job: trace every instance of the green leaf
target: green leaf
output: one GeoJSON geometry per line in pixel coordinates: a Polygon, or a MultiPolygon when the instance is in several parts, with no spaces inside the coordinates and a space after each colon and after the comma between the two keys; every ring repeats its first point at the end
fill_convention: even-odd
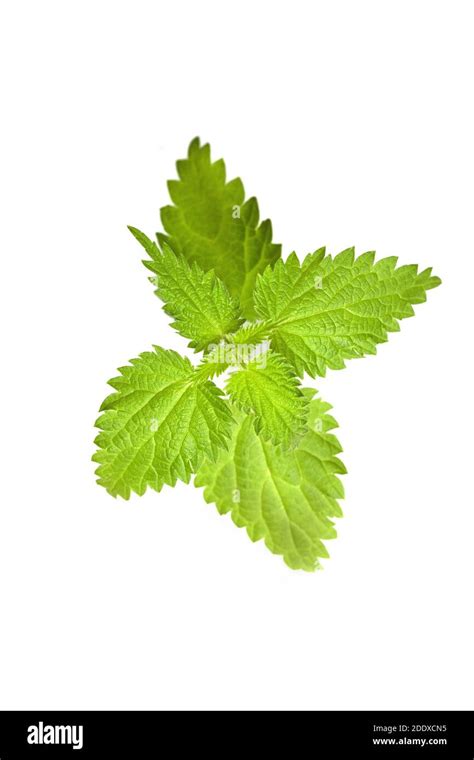
{"type": "MultiPolygon", "coordinates": [[[[251,540],[256,541],[263,538],[267,547],[275,554],[280,554],[291,568],[311,571],[320,566],[318,558],[329,556],[322,541],[336,537],[336,532],[331,518],[343,516],[338,501],[345,495],[339,476],[347,471],[337,456],[341,447],[336,437],[328,431],[338,426],[328,411],[331,406],[317,398],[309,402],[308,431],[295,449],[288,451],[264,441],[255,431],[250,418],[235,410],[236,423],[229,450],[220,452],[216,462],[205,462],[197,473],[195,486],[204,486],[204,497],[207,502],[214,502],[221,514],[230,513],[237,527],[245,527],[251,540]]],[[[304,389],[309,401],[314,393],[313,389],[304,389]]]]}
{"type": "Polygon", "coordinates": [[[98,481],[113,495],[128,499],[132,490],[141,496],[149,486],[158,491],[166,484],[173,486],[177,479],[188,482],[191,475],[206,457],[212,460],[227,443],[232,431],[232,415],[228,403],[221,398],[222,392],[212,382],[200,378],[189,361],[176,353],[155,346],[153,352],[145,352],[125,366],[119,369],[120,375],[108,382],[116,391],[105,399],[101,407],[102,414],[95,424],[101,431],[95,441],[98,448],[92,459],[100,465],[97,469],[98,481]]]}
{"type": "Polygon", "coordinates": [[[192,339],[189,345],[197,351],[205,349],[212,343],[218,343],[227,333],[236,331],[244,320],[240,315],[239,302],[231,297],[224,283],[218,279],[212,270],[205,273],[195,262],[191,264],[181,255],[176,255],[165,242],[162,252],[156,244],[135,228],[129,227],[130,231],[142,244],[149,254],[150,260],[144,261],[145,266],[156,275],[152,280],[157,287],[155,293],[164,303],[164,311],[176,320],[171,324],[182,336],[192,339]]]}
{"type": "Polygon", "coordinates": [[[168,181],[169,194],[174,204],[161,208],[161,219],[167,235],[158,235],[159,242],[167,241],[176,253],[181,253],[191,262],[195,262],[205,271],[213,269],[218,277],[225,283],[232,296],[240,300],[243,313],[248,319],[253,317],[252,292],[257,274],[276,261],[281,254],[281,246],[272,242],[272,224],[268,219],[259,225],[259,212],[256,198],[246,200],[242,181],[238,178],[226,183],[226,171],[223,159],[211,163],[210,148],[208,144],[201,146],[197,137],[189,144],[188,159],[177,161],[178,180],[168,181]]]}
{"type": "Polygon", "coordinates": [[[307,401],[289,364],[282,357],[268,351],[261,354],[230,375],[226,385],[226,390],[235,404],[242,410],[252,413],[256,430],[265,439],[288,447],[304,434],[307,415],[307,401]]]}
{"type": "Polygon", "coordinates": [[[431,268],[419,273],[416,265],[396,267],[397,257],[386,258],[374,263],[374,252],[368,252],[355,259],[352,247],[334,257],[324,255],[324,248],[308,255],[301,265],[294,253],[284,262],[278,261],[273,270],[269,268],[258,278],[254,294],[255,309],[258,316],[273,323],[272,347],[290,361],[300,376],[306,371],[310,376],[325,375],[326,368],[339,369],[345,367],[345,360],[376,353],[376,345],[386,341],[388,332],[399,330],[398,320],[415,315],[412,305],[426,301],[426,291],[440,284],[439,278],[431,275],[431,268]]]}

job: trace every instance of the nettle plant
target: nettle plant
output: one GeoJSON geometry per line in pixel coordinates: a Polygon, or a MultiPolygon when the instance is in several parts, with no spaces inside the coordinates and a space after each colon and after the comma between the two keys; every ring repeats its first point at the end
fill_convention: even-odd
{"type": "Polygon", "coordinates": [[[417,265],[397,266],[396,256],[376,261],[374,251],[356,257],[353,247],[331,257],[322,247],[300,261],[294,252],[283,262],[280,245],[273,243],[271,221],[260,222],[256,198],[246,199],[240,178],[227,182],[224,161],[211,162],[210,147],[196,139],[191,142],[187,159],[176,162],[179,179],[167,183],[173,204],[160,209],[164,231],[153,240],[134,227],[129,228],[148,254],[145,265],[175,329],[202,358],[196,366],[174,351],[155,346],[118,370],[119,376],[108,382],[115,391],[104,400],[96,426],[101,430],[95,441],[98,482],[112,495],[129,499],[131,492],[142,495],[149,486],[157,491],[195,476],[195,485],[204,487],[204,500],[215,503],[220,514],[229,513],[237,526],[245,527],[252,542],[263,538],[270,551],[282,555],[289,568],[313,571],[328,554],[323,541],[337,536],[332,519],[343,515],[338,501],[345,495],[339,476],[347,471],[338,456],[342,449],[332,430],[337,427],[330,405],[319,398],[314,389],[300,386],[304,376],[324,376],[327,368],[342,369],[348,359],[376,353],[376,345],[386,341],[389,332],[400,330],[398,320],[414,315],[413,305],[426,301],[426,291],[441,284],[428,268],[419,273],[417,265]],[[224,374],[222,389],[212,380],[224,374]]]}

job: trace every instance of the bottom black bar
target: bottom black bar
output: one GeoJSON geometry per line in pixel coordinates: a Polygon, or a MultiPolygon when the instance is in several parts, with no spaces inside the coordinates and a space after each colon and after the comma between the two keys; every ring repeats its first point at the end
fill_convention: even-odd
{"type": "Polygon", "coordinates": [[[362,757],[379,757],[446,758],[474,760],[474,712],[410,712],[344,712],[326,711],[310,712],[254,712],[238,711],[179,712],[167,711],[160,712],[24,711],[0,712],[0,760],[22,760],[26,758],[69,758],[73,757],[100,758],[128,755],[132,758],[163,755],[204,754],[252,753],[261,748],[267,757],[271,752],[290,752],[292,756],[309,754],[316,757],[351,757],[355,754],[362,757]]]}

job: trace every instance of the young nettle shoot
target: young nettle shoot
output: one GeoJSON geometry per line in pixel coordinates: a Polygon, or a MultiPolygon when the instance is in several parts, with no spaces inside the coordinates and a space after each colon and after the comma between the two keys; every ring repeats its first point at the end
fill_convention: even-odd
{"type": "Polygon", "coordinates": [[[346,360],[376,353],[376,345],[387,341],[388,333],[399,330],[399,320],[414,315],[413,305],[426,301],[426,291],[441,284],[428,268],[419,273],[417,265],[398,266],[395,256],[375,261],[374,251],[356,256],[353,247],[333,257],[321,248],[299,260],[294,252],[283,262],[280,245],[273,243],[271,221],[260,222],[256,198],[246,199],[240,178],[227,182],[224,161],[211,162],[210,148],[196,139],[191,142],[187,159],[176,162],[179,179],[168,182],[172,204],[160,209],[163,228],[154,241],[133,226],[129,229],[147,252],[146,264],[165,312],[173,318],[172,326],[201,357],[195,365],[174,351],[155,346],[129,362],[109,384],[114,389],[101,406],[94,458],[99,482],[112,495],[128,499],[132,492],[142,496],[148,487],[160,491],[164,485],[174,486],[178,479],[204,488],[204,500],[215,503],[220,514],[229,512],[237,526],[245,527],[252,542],[263,538],[270,551],[282,555],[289,568],[313,571],[328,554],[323,541],[336,537],[333,519],[342,515],[339,501],[344,495],[340,477],[346,470],[339,457],[342,449],[332,430],[337,427],[330,405],[319,398],[314,389],[300,385],[304,377],[324,376],[327,369],[343,369],[346,360]],[[226,372],[223,390],[213,381],[226,372]]]}

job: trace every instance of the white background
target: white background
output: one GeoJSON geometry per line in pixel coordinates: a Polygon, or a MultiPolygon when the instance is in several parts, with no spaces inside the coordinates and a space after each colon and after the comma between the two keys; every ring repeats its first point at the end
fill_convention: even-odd
{"type": "Polygon", "coordinates": [[[0,23],[2,133],[1,142],[2,478],[0,522],[0,708],[301,709],[473,708],[473,640],[472,351],[473,215],[472,4],[468,2],[221,2],[27,2],[3,2],[0,23]],[[90,459],[97,410],[117,367],[154,343],[185,352],[185,341],[173,333],[140,263],[142,255],[125,224],[137,225],[151,234],[159,227],[159,207],[167,202],[166,179],[176,176],[174,165],[196,133],[212,144],[214,158],[225,156],[229,178],[239,175],[274,224],[275,240],[302,255],[324,244],[334,253],[350,245],[433,268],[444,282],[377,354],[321,379],[316,385],[334,408],[347,467],[345,514],[322,573],[294,572],[203,501],[200,491],[184,484],[123,503],[96,486],[90,459]]]}

